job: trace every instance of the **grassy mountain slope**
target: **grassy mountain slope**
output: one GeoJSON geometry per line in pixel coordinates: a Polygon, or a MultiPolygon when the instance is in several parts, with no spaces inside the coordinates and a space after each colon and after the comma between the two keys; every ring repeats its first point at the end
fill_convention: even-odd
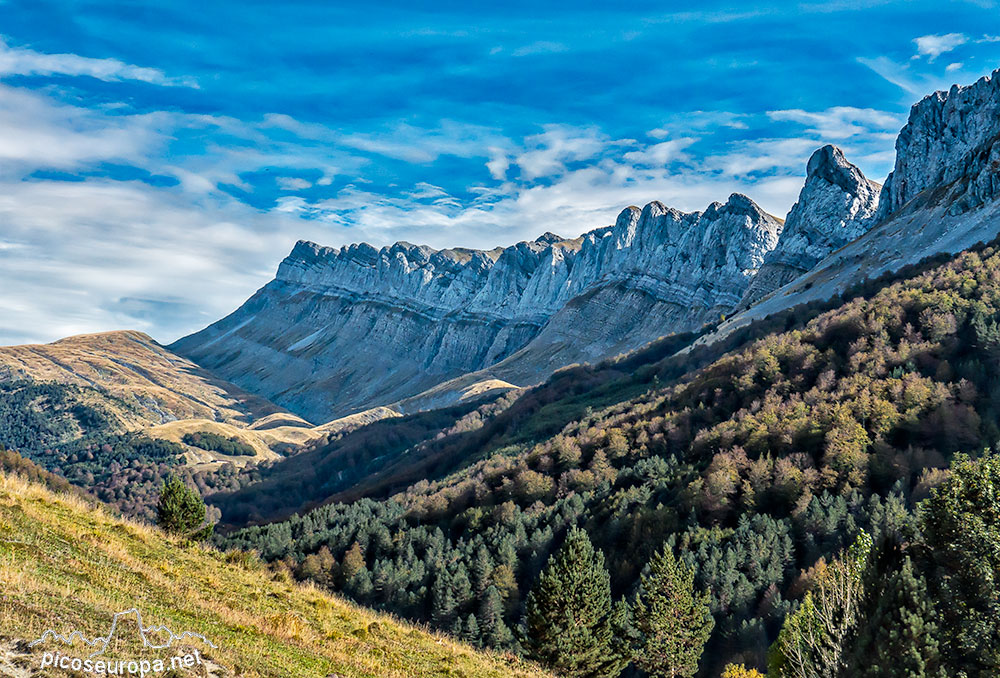
{"type": "MultiPolygon", "coordinates": [[[[296,586],[252,560],[175,542],[157,530],[115,518],[68,495],[59,495],[14,476],[0,474],[0,647],[15,647],[11,639],[31,640],[48,628],[79,629],[91,637],[106,631],[113,613],[138,606],[148,620],[204,634],[218,646],[215,650],[202,647],[202,653],[222,668],[219,675],[309,677],[335,674],[346,677],[458,676],[499,678],[541,676],[540,672],[517,661],[477,653],[466,647],[355,606],[311,588],[296,586]]],[[[37,667],[37,657],[27,659],[37,667]]]]}
{"type": "Polygon", "coordinates": [[[49,344],[2,347],[0,351],[0,381],[28,380],[38,382],[52,382],[99,388],[136,407],[148,422],[157,424],[176,419],[202,418],[244,425],[258,418],[280,411],[278,407],[214,376],[191,362],[172,353],[141,332],[119,331],[70,337],[49,344]]]}
{"type": "MultiPolygon", "coordinates": [[[[327,582],[365,603],[438,624],[468,638],[463,619],[475,611],[465,587],[498,587],[508,625],[518,622],[526,593],[569,526],[584,526],[605,553],[615,592],[628,595],[653,551],[667,541],[694,568],[698,585],[710,590],[717,624],[708,655],[712,664],[741,660],[760,668],[784,616],[805,589],[819,561],[843,547],[859,527],[877,535],[905,528],[915,503],[946,476],[948,461],[957,452],[975,453],[1000,439],[1000,254],[993,245],[905,270],[903,279],[873,281],[825,311],[813,305],[770,320],[772,331],[698,368],[707,346],[645,364],[630,356],[614,367],[619,376],[585,368],[557,388],[558,379],[527,394],[483,426],[433,443],[440,465],[388,501],[365,500],[327,506],[290,521],[237,532],[231,542],[295,564],[326,546],[338,562],[350,550],[363,556],[365,567],[349,580],[327,582]],[[439,564],[415,571],[410,559],[439,564]]],[[[252,502],[253,487],[243,489],[243,502],[252,502]]]]}

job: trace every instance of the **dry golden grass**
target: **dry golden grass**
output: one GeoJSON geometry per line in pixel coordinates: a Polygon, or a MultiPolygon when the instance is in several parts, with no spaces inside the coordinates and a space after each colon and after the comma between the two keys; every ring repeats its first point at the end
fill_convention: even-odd
{"type": "Polygon", "coordinates": [[[169,351],[141,332],[119,331],[69,337],[49,344],[0,347],[0,380],[27,379],[101,388],[135,406],[151,424],[161,423],[165,412],[178,419],[203,418],[243,425],[279,410],[276,406],[218,378],[189,361],[169,351]]]}
{"type": "Polygon", "coordinates": [[[276,575],[245,554],[229,554],[172,540],[156,529],[118,518],[91,508],[77,498],[56,494],[18,478],[0,474],[0,638],[31,640],[50,627],[65,633],[77,628],[90,637],[104,633],[115,612],[137,607],[146,621],[203,634],[217,645],[217,649],[204,648],[203,654],[222,667],[225,675],[322,677],[332,674],[347,677],[450,676],[512,678],[545,675],[534,667],[510,657],[485,654],[391,618],[368,611],[323,592],[289,582],[286,576],[276,575]]]}

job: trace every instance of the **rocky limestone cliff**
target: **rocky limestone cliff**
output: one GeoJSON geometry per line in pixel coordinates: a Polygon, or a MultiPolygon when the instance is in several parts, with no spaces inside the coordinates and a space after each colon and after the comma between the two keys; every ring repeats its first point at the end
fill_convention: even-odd
{"type": "Polygon", "coordinates": [[[971,85],[932,94],[912,107],[908,121],[897,138],[895,167],[880,193],[879,206],[870,229],[862,236],[826,257],[808,272],[746,310],[730,318],[702,341],[709,342],[757,319],[808,301],[824,300],[865,279],[879,276],[938,253],[956,253],[981,241],[990,241],[1000,234],[1000,132],[1000,69],[971,85]]]}
{"type": "Polygon", "coordinates": [[[488,251],[457,249],[439,251],[402,242],[379,250],[365,243],[335,249],[300,241],[280,266],[277,277],[230,316],[174,344],[171,348],[228,379],[316,422],[413,396],[444,381],[504,361],[534,341],[544,351],[526,352],[513,371],[536,383],[559,366],[630,350],[667,333],[698,328],[736,304],[778,238],[782,225],[744,196],[734,194],[725,204],[715,203],[703,212],[683,213],[656,203],[624,210],[614,224],[571,240],[548,234],[534,241],[488,251]]]}
{"type": "Polygon", "coordinates": [[[739,309],[745,309],[765,296],[812,269],[823,258],[866,232],[875,222],[874,216],[878,208],[880,185],[866,178],[856,166],[848,162],[839,148],[828,145],[817,150],[808,161],[806,181],[795,204],[789,212],[778,246],[767,255],[759,273],[752,282],[739,305],[739,309]]]}
{"type": "Polygon", "coordinates": [[[948,92],[940,91],[926,97],[912,107],[908,121],[897,137],[895,166],[883,189],[878,218],[883,219],[897,212],[920,194],[938,204],[949,203],[949,214],[956,215],[984,205],[996,198],[1000,190],[997,170],[1000,165],[1000,69],[969,86],[954,85],[948,92]],[[936,191],[935,196],[925,195],[931,188],[936,191]]]}

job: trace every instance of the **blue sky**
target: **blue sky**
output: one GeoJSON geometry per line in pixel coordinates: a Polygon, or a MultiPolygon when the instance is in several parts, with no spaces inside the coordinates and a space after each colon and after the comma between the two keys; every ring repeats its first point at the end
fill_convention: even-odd
{"type": "Polygon", "coordinates": [[[993,2],[700,3],[634,2],[627,3],[465,2],[61,2],[13,0],[0,7],[0,343],[47,341],[77,333],[134,327],[165,343],[225,315],[272,277],[278,263],[299,237],[334,246],[363,240],[380,246],[401,239],[438,246],[502,246],[549,231],[571,236],[611,222],[623,207],[656,199],[690,212],[740,191],[781,217],[796,199],[809,154],[822,143],[836,143],[869,176],[881,182],[892,167],[894,138],[911,104],[933,90],[972,81],[1000,67],[1000,22],[993,2]]]}

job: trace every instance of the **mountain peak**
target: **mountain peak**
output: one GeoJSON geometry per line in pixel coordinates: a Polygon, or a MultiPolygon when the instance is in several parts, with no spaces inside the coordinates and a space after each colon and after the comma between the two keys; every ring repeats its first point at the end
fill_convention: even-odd
{"type": "Polygon", "coordinates": [[[536,238],[534,242],[538,243],[551,245],[566,240],[562,237],[549,231],[546,232],[537,238],[536,238]]]}
{"type": "Polygon", "coordinates": [[[814,152],[807,164],[807,177],[798,200],[789,213],[778,245],[765,258],[764,263],[740,302],[739,309],[748,306],[812,268],[825,256],[866,232],[874,223],[874,216],[878,207],[880,185],[867,179],[859,168],[850,163],[838,147],[826,145],[814,152]]]}
{"type": "Polygon", "coordinates": [[[911,108],[908,120],[897,137],[895,166],[884,186],[879,215],[883,218],[894,213],[927,189],[948,187],[948,192],[932,198],[939,200],[946,197],[956,212],[966,211],[986,203],[1000,194],[1000,183],[996,166],[1000,150],[1000,75],[999,68],[990,76],[984,76],[971,85],[951,87],[947,92],[939,91],[925,97],[911,108]]]}
{"type": "Polygon", "coordinates": [[[847,193],[857,193],[861,187],[876,184],[866,178],[859,168],[848,161],[840,148],[832,145],[825,145],[813,153],[807,164],[807,183],[812,179],[819,179],[833,185],[838,186],[847,193]]]}

